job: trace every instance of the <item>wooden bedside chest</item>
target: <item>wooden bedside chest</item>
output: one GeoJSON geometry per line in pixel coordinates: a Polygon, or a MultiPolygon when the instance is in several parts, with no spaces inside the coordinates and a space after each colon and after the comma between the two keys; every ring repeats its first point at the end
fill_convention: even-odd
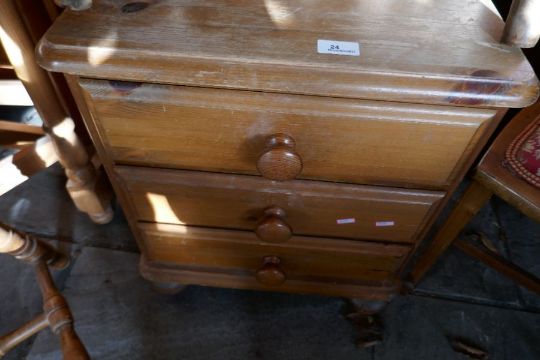
{"type": "Polygon", "coordinates": [[[492,5],[486,1],[354,0],[333,1],[303,0],[228,1],[164,0],[128,1],[96,0],[90,9],[79,12],[65,11],[42,40],[37,50],[41,65],[50,70],[66,73],[98,152],[137,239],[142,253],[140,271],[145,278],[158,283],[189,284],[319,294],[385,301],[398,291],[405,264],[508,108],[531,105],[539,94],[536,77],[519,49],[498,44],[504,24],[492,5]]]}

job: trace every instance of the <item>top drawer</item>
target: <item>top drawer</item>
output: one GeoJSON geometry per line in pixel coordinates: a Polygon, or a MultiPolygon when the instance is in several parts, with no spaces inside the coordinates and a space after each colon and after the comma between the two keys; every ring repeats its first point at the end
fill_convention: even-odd
{"type": "Polygon", "coordinates": [[[229,90],[91,80],[80,80],[106,148],[117,163],[251,174],[262,173],[265,177],[282,180],[294,177],[360,183],[443,188],[450,182],[486,122],[496,114],[494,110],[421,105],[229,90]]]}

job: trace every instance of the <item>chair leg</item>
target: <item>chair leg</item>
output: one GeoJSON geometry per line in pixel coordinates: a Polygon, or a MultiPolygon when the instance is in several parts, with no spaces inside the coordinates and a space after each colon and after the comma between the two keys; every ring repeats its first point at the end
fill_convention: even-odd
{"type": "Polygon", "coordinates": [[[493,252],[475,245],[463,240],[457,239],[452,244],[467,255],[475,258],[483,262],[500,273],[510,278],[520,285],[540,295],[540,279],[532,274],[526,271],[493,252]]]}
{"type": "Polygon", "coordinates": [[[410,273],[410,280],[413,284],[417,284],[427,271],[431,268],[438,258],[456,238],[465,226],[492,196],[492,192],[474,179],[456,206],[431,243],[410,273]]]}

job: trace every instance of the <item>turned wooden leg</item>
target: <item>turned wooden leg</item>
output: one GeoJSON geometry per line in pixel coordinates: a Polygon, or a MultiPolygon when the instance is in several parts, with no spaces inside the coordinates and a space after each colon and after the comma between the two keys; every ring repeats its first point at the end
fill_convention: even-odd
{"type": "Polygon", "coordinates": [[[492,192],[474,179],[456,206],[422,256],[415,265],[410,275],[410,279],[413,284],[417,284],[427,271],[431,268],[438,258],[456,238],[465,226],[477,213],[492,196],[492,192]]]}
{"type": "Polygon", "coordinates": [[[178,293],[185,289],[188,286],[182,284],[166,282],[156,282],[152,281],[152,286],[154,291],[161,294],[168,295],[173,295],[178,293]]]}
{"type": "Polygon", "coordinates": [[[7,253],[22,261],[34,264],[40,261],[56,269],[65,269],[69,264],[70,260],[68,256],[56,250],[48,244],[31,236],[22,235],[12,230],[7,226],[0,223],[0,253],[7,253]]]}
{"type": "Polygon", "coordinates": [[[524,48],[532,48],[537,44],[540,38],[540,0],[513,0],[509,14],[508,14],[501,42],[508,45],[524,48]]]}
{"type": "Polygon", "coordinates": [[[346,299],[352,310],[346,317],[354,324],[359,332],[356,345],[361,348],[365,348],[374,346],[382,342],[384,330],[381,314],[389,302],[383,301],[374,301],[358,299],[346,299]]]}
{"type": "Polygon", "coordinates": [[[107,223],[112,219],[113,213],[110,203],[111,197],[111,191],[106,185],[105,179],[100,177],[91,163],[87,152],[81,143],[74,130],[75,125],[68,112],[57,95],[53,84],[48,74],[37,65],[34,53],[34,43],[17,11],[14,0],[0,1],[0,40],[18,77],[24,85],[44,123],[44,131],[49,136],[68,177],[67,189],[78,209],[88,214],[95,223],[107,223]]]}
{"type": "Polygon", "coordinates": [[[74,329],[72,314],[66,301],[56,288],[48,267],[63,268],[68,265],[69,259],[66,255],[59,252],[40,240],[27,235],[22,235],[13,231],[4,225],[0,223],[0,253],[8,253],[20,260],[31,264],[35,267],[37,281],[42,294],[43,302],[43,313],[18,329],[0,337],[0,357],[4,355],[11,349],[25,340],[48,326],[59,337],[64,360],[86,360],[90,358],[85,348],[74,329]]]}

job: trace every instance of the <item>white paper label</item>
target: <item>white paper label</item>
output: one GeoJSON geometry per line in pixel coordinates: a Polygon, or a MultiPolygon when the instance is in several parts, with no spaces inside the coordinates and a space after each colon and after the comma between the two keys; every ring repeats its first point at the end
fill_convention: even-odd
{"type": "Polygon", "coordinates": [[[360,56],[360,48],[359,43],[354,42],[350,42],[331,40],[325,40],[319,39],[317,42],[317,49],[318,53],[327,54],[343,55],[354,56],[360,56]]]}
{"type": "Polygon", "coordinates": [[[336,220],[337,224],[351,224],[356,222],[355,218],[346,218],[344,219],[338,219],[336,220]]]}
{"type": "Polygon", "coordinates": [[[377,221],[375,225],[378,227],[386,227],[393,226],[395,225],[394,221],[377,221]]]}

